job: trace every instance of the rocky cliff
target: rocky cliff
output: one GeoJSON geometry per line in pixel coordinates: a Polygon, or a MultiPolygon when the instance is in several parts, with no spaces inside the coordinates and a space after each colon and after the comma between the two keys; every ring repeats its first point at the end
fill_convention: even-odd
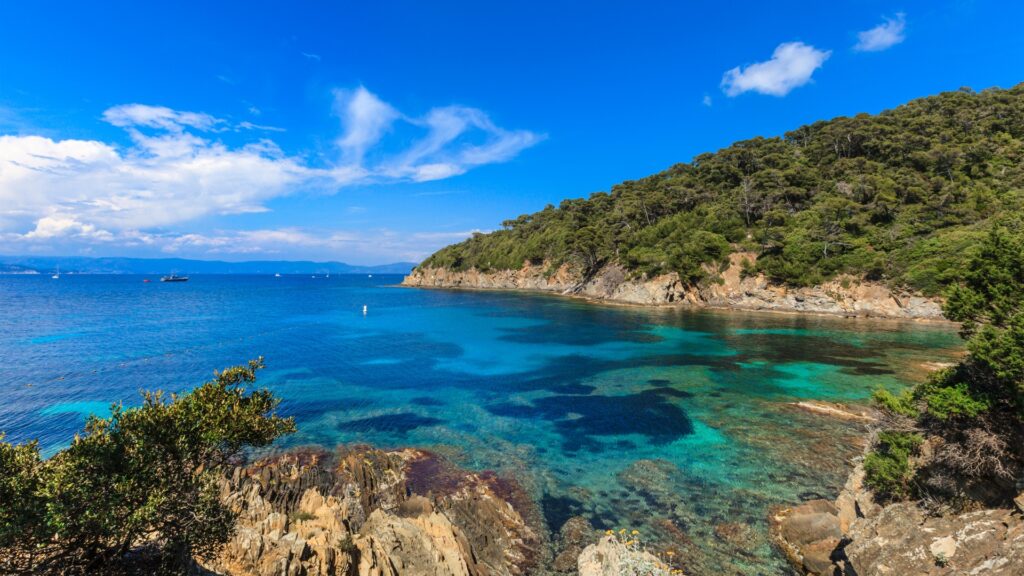
{"type": "Polygon", "coordinates": [[[543,545],[540,534],[509,501],[526,502],[515,485],[491,476],[461,472],[446,466],[429,453],[412,450],[392,452],[361,448],[330,454],[320,451],[294,452],[238,469],[221,483],[222,497],[239,516],[234,536],[217,557],[204,562],[204,570],[217,574],[236,576],[382,576],[413,575],[448,576],[517,576],[530,573],[540,563],[543,545]]]}
{"type": "Polygon", "coordinates": [[[477,270],[457,271],[440,268],[418,267],[402,281],[404,286],[423,287],[525,290],[551,292],[603,301],[645,305],[687,305],[697,307],[817,313],[848,316],[938,320],[942,318],[941,300],[913,294],[894,292],[882,284],[843,277],[815,287],[795,288],[772,284],[763,275],[747,276],[743,274],[743,260],[756,261],[756,254],[734,253],[725,269],[717,272],[721,282],[711,282],[699,287],[685,285],[675,273],[649,278],[634,278],[619,266],[608,265],[586,279],[567,265],[552,271],[548,266],[525,263],[519,270],[504,270],[485,273],[477,270]]]}
{"type": "Polygon", "coordinates": [[[916,503],[906,502],[881,507],[863,484],[864,472],[859,464],[851,474],[845,487],[835,501],[813,500],[797,506],[777,509],[770,518],[773,539],[792,564],[803,573],[816,576],[929,576],[952,575],[1019,576],[1024,573],[1024,494],[1017,509],[981,509],[962,514],[930,515],[916,503]]]}

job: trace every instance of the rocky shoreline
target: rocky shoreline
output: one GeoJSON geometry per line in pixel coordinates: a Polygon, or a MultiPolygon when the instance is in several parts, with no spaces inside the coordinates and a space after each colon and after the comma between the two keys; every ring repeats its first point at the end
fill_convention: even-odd
{"type": "Polygon", "coordinates": [[[835,501],[812,500],[793,507],[778,507],[769,517],[772,540],[800,573],[815,576],[926,576],[953,575],[1018,576],[1024,573],[1024,497],[1015,509],[981,509],[959,514],[932,515],[916,502],[902,502],[881,506],[864,483],[864,470],[858,462],[835,501]]]}
{"type": "Polygon", "coordinates": [[[197,560],[196,572],[212,576],[521,576],[540,573],[577,573],[583,576],[618,575],[623,564],[661,562],[646,552],[627,549],[611,537],[601,538],[585,518],[572,518],[551,543],[543,528],[540,511],[515,481],[459,469],[433,453],[414,449],[384,451],[361,445],[332,453],[319,449],[294,450],[235,469],[220,482],[221,497],[238,516],[233,536],[216,557],[197,560]]]}
{"type": "Polygon", "coordinates": [[[403,279],[402,286],[428,288],[453,288],[538,291],[578,297],[604,302],[652,306],[674,306],[823,314],[840,316],[943,321],[940,299],[893,291],[881,284],[852,278],[839,278],[819,286],[795,288],[772,284],[763,275],[747,276],[743,274],[743,261],[756,262],[756,254],[734,253],[725,269],[717,272],[721,280],[698,287],[686,286],[675,273],[649,278],[633,278],[618,265],[608,265],[586,279],[566,265],[552,271],[549,266],[525,264],[518,270],[504,270],[484,273],[477,270],[455,271],[442,268],[419,267],[403,279]]]}

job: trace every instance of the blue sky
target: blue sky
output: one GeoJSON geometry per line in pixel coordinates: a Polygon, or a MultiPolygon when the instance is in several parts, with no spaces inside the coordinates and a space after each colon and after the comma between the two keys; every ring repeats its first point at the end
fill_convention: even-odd
{"type": "Polygon", "coordinates": [[[332,259],[364,264],[417,259],[474,231],[495,229],[503,220],[647,175],[749,136],[780,134],[806,122],[893,107],[913,98],[962,87],[1008,87],[1024,80],[1024,3],[958,1],[921,2],[506,2],[175,2],[5,2],[0,5],[0,254],[172,256],[225,259],[332,259]]]}

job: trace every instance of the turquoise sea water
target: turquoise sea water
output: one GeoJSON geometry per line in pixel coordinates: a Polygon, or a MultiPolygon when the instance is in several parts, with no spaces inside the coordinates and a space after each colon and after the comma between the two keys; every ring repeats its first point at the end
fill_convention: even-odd
{"type": "Polygon", "coordinates": [[[105,415],[111,402],[135,403],[140,389],[184,390],[208,378],[213,370],[264,354],[268,366],[260,380],[283,398],[281,411],[296,418],[300,430],[281,446],[351,442],[432,448],[464,466],[515,477],[532,495],[548,528],[555,532],[568,517],[582,513],[598,528],[637,527],[651,544],[675,550],[692,574],[780,574],[786,570],[766,538],[766,513],[771,506],[835,492],[845,478],[849,459],[860,452],[857,426],[796,410],[790,403],[803,399],[864,402],[875,386],[898,388],[923,377],[923,363],[951,359],[959,342],[952,328],[936,325],[814,317],[598,306],[552,296],[397,288],[398,276],[273,277],[199,276],[180,284],[143,283],[143,276],[65,276],[61,278],[0,276],[0,428],[13,442],[37,438],[48,454],[65,445],[90,413],[105,415]]]}

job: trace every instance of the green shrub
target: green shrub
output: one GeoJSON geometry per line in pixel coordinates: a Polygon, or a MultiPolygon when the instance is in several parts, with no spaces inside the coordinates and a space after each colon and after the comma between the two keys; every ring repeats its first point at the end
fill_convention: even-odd
{"type": "Polygon", "coordinates": [[[880,496],[887,499],[903,499],[912,495],[911,484],[914,472],[909,459],[920,445],[923,439],[917,434],[886,431],[880,433],[874,450],[867,455],[864,461],[865,483],[880,496]]]}
{"type": "Polygon", "coordinates": [[[246,391],[245,386],[254,382],[262,359],[215,374],[215,378],[189,392],[168,397],[159,392],[144,394],[142,405],[135,409],[114,405],[110,419],[90,417],[82,434],[48,461],[40,461],[35,443],[16,446],[0,442],[0,567],[6,573],[59,574],[103,571],[137,546],[157,546],[159,559],[166,570],[181,573],[195,557],[209,557],[229,538],[236,518],[221,502],[217,483],[225,468],[246,448],[267,445],[279,436],[295,429],[292,421],[273,414],[278,402],[267,390],[246,391]]]}
{"type": "Polygon", "coordinates": [[[914,405],[912,391],[906,390],[897,395],[883,388],[878,388],[873,393],[872,398],[875,404],[882,409],[894,414],[907,417],[914,418],[918,416],[919,412],[914,405]]]}
{"type": "Polygon", "coordinates": [[[975,396],[969,389],[967,383],[960,383],[953,386],[935,388],[927,392],[924,396],[927,407],[928,415],[943,420],[948,420],[952,418],[973,418],[990,409],[990,404],[987,399],[975,396]]]}

